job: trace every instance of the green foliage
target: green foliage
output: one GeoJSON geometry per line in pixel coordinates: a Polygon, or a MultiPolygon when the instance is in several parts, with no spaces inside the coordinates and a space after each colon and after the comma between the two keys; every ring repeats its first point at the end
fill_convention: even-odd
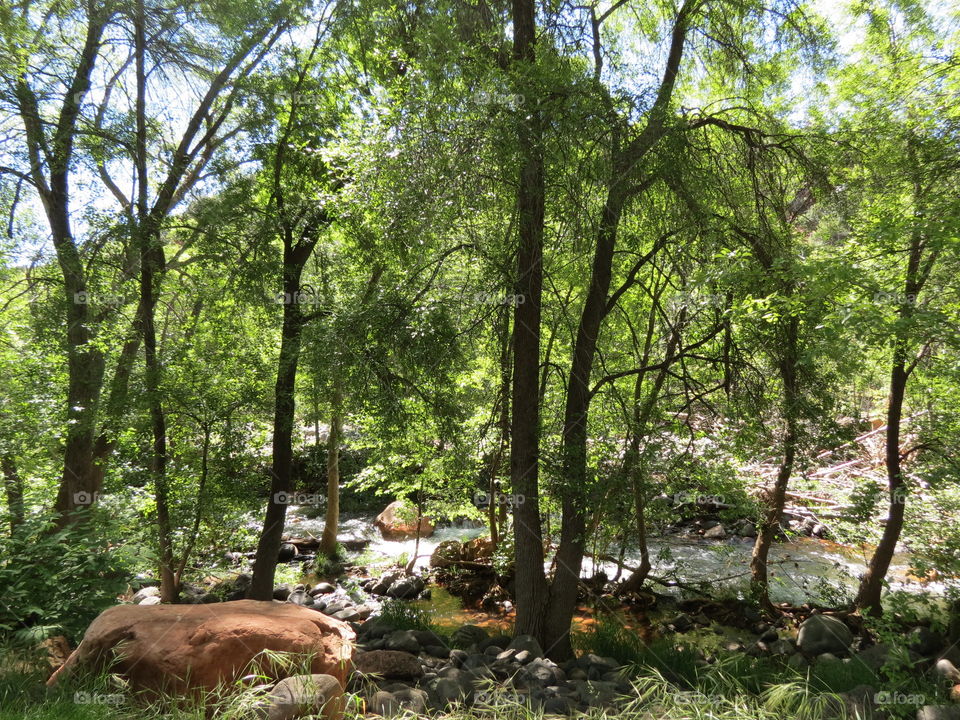
{"type": "Polygon", "coordinates": [[[88,523],[55,530],[50,517],[32,517],[11,536],[0,535],[0,584],[4,589],[4,599],[0,606],[0,630],[5,636],[30,641],[39,640],[31,630],[44,627],[43,634],[63,633],[76,642],[90,622],[99,612],[116,603],[117,597],[126,587],[136,559],[133,548],[111,542],[103,532],[109,525],[101,515],[99,523],[88,523]]]}

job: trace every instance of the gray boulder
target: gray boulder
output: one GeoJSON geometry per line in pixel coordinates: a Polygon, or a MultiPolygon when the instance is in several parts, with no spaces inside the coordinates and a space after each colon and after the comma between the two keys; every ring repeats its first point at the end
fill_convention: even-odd
{"type": "Polygon", "coordinates": [[[941,658],[934,666],[934,673],[939,677],[947,681],[952,685],[960,684],[960,672],[949,659],[941,658]]]}
{"type": "Polygon", "coordinates": [[[938,706],[926,705],[917,711],[917,720],[960,720],[960,705],[942,706],[938,706]]]}
{"type": "Polygon", "coordinates": [[[399,579],[392,583],[387,590],[385,594],[389,597],[397,599],[414,599],[425,589],[425,584],[421,577],[413,576],[399,579]]]}
{"type": "Polygon", "coordinates": [[[342,689],[338,680],[330,675],[320,674],[292,676],[281,680],[276,684],[261,706],[268,720],[288,720],[308,715],[322,717],[328,720],[336,720],[341,716],[343,709],[342,689]]]}
{"type": "Polygon", "coordinates": [[[467,648],[473,645],[477,645],[488,638],[488,632],[479,626],[467,624],[460,627],[451,635],[451,643],[458,648],[467,648]]]}
{"type": "Polygon", "coordinates": [[[327,582],[321,582],[311,589],[309,593],[312,596],[323,594],[327,594],[335,592],[336,589],[335,586],[327,582]]]}
{"type": "Polygon", "coordinates": [[[419,653],[420,649],[420,644],[412,630],[397,630],[390,633],[386,638],[386,648],[389,650],[395,650],[404,651],[415,655],[419,653]]]}
{"type": "Polygon", "coordinates": [[[284,563],[293,560],[299,553],[298,548],[294,545],[290,543],[282,543],[278,552],[278,562],[284,563]]]}
{"type": "Polygon", "coordinates": [[[848,651],[853,641],[853,632],[840,620],[831,616],[819,614],[811,616],[801,624],[798,637],[798,643],[800,650],[809,655],[819,655],[823,653],[843,654],[848,651]]]}
{"type": "Polygon", "coordinates": [[[357,672],[367,675],[376,675],[386,679],[414,679],[423,676],[423,670],[416,657],[406,652],[391,650],[377,650],[357,653],[354,659],[354,666],[357,672]]]}
{"type": "Polygon", "coordinates": [[[855,658],[860,662],[872,670],[877,671],[885,664],[890,654],[890,647],[884,644],[877,644],[862,651],[856,654],[855,658]]]}
{"type": "Polygon", "coordinates": [[[426,691],[416,688],[404,688],[391,692],[381,691],[376,693],[371,703],[371,711],[385,717],[391,717],[403,713],[411,713],[419,717],[426,713],[429,697],[426,691]]]}
{"type": "Polygon", "coordinates": [[[909,649],[924,657],[932,656],[939,652],[946,644],[946,638],[942,635],[933,631],[926,627],[922,626],[914,627],[909,634],[907,639],[909,649]]]}

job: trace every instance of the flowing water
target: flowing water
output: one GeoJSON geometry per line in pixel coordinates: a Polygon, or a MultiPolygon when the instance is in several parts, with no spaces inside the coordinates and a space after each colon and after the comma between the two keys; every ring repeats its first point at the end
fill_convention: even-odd
{"type": "MultiPolygon", "coordinates": [[[[774,544],[770,552],[770,578],[771,598],[776,602],[802,603],[809,601],[834,604],[853,593],[868,558],[852,548],[828,541],[800,537],[788,542],[774,544]]],[[[706,583],[715,592],[720,589],[735,593],[745,591],[753,541],[745,538],[730,538],[720,541],[704,540],[694,536],[666,535],[650,539],[649,548],[653,568],[651,575],[667,580],[677,580],[684,584],[706,583]]],[[[373,524],[373,515],[342,517],[339,537],[341,541],[362,539],[368,541],[367,549],[351,554],[351,559],[370,568],[408,560],[417,552],[416,568],[428,568],[430,555],[439,543],[445,540],[465,541],[486,534],[486,527],[465,523],[438,527],[432,536],[421,539],[417,550],[415,540],[385,541],[373,524]]],[[[934,582],[924,584],[908,579],[909,557],[905,554],[897,554],[889,572],[891,589],[919,593],[943,594],[944,586],[934,582]]],[[[294,536],[321,535],[324,520],[309,518],[298,508],[293,506],[288,514],[287,532],[294,536]]],[[[584,559],[580,576],[591,577],[600,569],[612,578],[617,570],[616,563],[596,561],[589,557],[584,559]]],[[[431,606],[435,612],[456,614],[450,597],[449,609],[437,600],[431,606]]],[[[639,564],[639,554],[635,550],[625,553],[624,562],[628,567],[639,564]]],[[[616,550],[608,549],[603,554],[615,554],[616,550]]],[[[665,588],[654,586],[657,591],[663,592],[665,588]]]]}

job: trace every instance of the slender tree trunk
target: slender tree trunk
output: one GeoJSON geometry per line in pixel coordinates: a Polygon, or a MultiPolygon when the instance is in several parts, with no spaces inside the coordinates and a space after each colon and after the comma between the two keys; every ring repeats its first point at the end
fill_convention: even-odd
{"type": "Polygon", "coordinates": [[[855,602],[856,607],[867,610],[874,615],[882,614],[881,594],[884,581],[895,552],[903,528],[908,490],[902,473],[902,459],[900,451],[902,418],[908,380],[919,358],[909,361],[908,335],[915,311],[915,305],[925,286],[939,253],[937,249],[927,250],[927,242],[922,228],[926,217],[922,171],[912,139],[907,140],[907,156],[913,173],[914,228],[911,233],[903,295],[908,301],[901,304],[898,311],[899,321],[893,346],[887,412],[885,462],[888,480],[889,506],[887,523],[861,582],[855,602]]]}
{"type": "Polygon", "coordinates": [[[206,485],[209,474],[209,451],[211,439],[211,427],[206,423],[203,427],[203,437],[201,451],[201,471],[198,486],[193,524],[187,544],[183,550],[181,557],[174,575],[174,582],[178,596],[182,585],[182,578],[186,566],[199,538],[201,524],[204,510],[206,485]]]}
{"type": "Polygon", "coordinates": [[[142,306],[141,327],[145,357],[145,370],[144,379],[152,433],[152,453],[151,472],[153,479],[156,504],[161,598],[162,602],[174,602],[180,594],[175,571],[172,524],[169,505],[169,491],[166,473],[167,461],[167,430],[161,392],[161,366],[158,353],[155,319],[158,287],[165,268],[165,260],[159,225],[152,216],[148,204],[148,182],[146,148],[146,115],[145,102],[146,90],[144,9],[143,0],[137,0],[135,22],[136,77],[137,88],[136,103],[136,133],[137,221],[136,232],[140,247],[140,302],[142,306]]]}
{"type": "Polygon", "coordinates": [[[140,348],[143,307],[142,297],[135,312],[135,317],[130,335],[122,347],[110,384],[110,391],[101,414],[100,429],[94,442],[93,457],[93,484],[98,488],[102,487],[108,461],[116,448],[116,436],[127,407],[130,377],[140,348]]]}
{"type": "Polygon", "coordinates": [[[331,400],[331,415],[327,446],[327,501],[325,523],[320,545],[320,552],[331,559],[336,556],[339,515],[339,486],[340,480],[339,455],[342,433],[342,399],[339,388],[334,388],[331,400]]]}
{"type": "Polygon", "coordinates": [[[590,285],[578,328],[568,384],[563,431],[563,471],[561,535],[555,563],[555,574],[551,586],[544,650],[554,660],[566,659],[573,653],[568,636],[576,603],[585,544],[585,490],[588,484],[586,459],[588,414],[591,397],[590,380],[599,332],[606,313],[617,227],[626,197],[621,191],[618,180],[611,189],[605,206],[594,258],[590,285]]]}
{"type": "Polygon", "coordinates": [[[902,473],[900,450],[900,441],[903,407],[908,379],[906,346],[903,341],[898,340],[894,351],[888,399],[885,460],[889,492],[889,507],[887,523],[861,582],[855,602],[856,606],[868,610],[871,614],[878,615],[882,612],[881,595],[883,584],[903,528],[907,495],[902,473]]]}
{"type": "Polygon", "coordinates": [[[782,410],[786,425],[783,443],[783,455],[766,514],[761,523],[753,549],[750,562],[751,588],[754,596],[763,607],[770,609],[768,574],[768,555],[784,509],[787,489],[794,465],[798,440],[798,412],[797,403],[800,397],[797,379],[797,366],[799,355],[799,319],[792,314],[787,322],[785,335],[782,345],[782,356],[779,363],[779,372],[783,389],[782,410]]]}
{"type": "MultiPolygon", "coordinates": [[[[417,507],[416,524],[415,545],[414,550],[406,566],[405,571],[409,574],[414,571],[419,554],[419,550],[421,538],[421,524],[423,516],[423,500],[424,496],[423,481],[423,475],[421,474],[420,488],[417,494],[417,507]]],[[[440,447],[444,446],[441,442],[440,447]]]]}
{"type": "Polygon", "coordinates": [[[591,394],[589,386],[599,333],[604,319],[609,310],[609,290],[619,222],[626,203],[642,186],[636,184],[639,163],[665,134],[669,107],[683,54],[691,4],[684,2],[674,25],[667,62],[657,96],[642,132],[622,148],[619,131],[614,133],[611,157],[611,173],[607,186],[607,196],[599,224],[589,287],[578,326],[568,383],[562,438],[562,495],[561,536],[555,559],[556,574],[551,584],[545,634],[542,638],[544,650],[553,660],[564,660],[572,654],[569,633],[579,588],[579,577],[584,551],[584,490],[587,485],[586,459],[588,420],[591,394]]]}
{"type": "Polygon", "coordinates": [[[511,369],[509,306],[505,306],[499,318],[499,329],[498,334],[500,346],[500,384],[498,392],[498,444],[490,465],[488,519],[491,535],[491,540],[494,550],[499,546],[501,528],[505,527],[506,504],[496,501],[502,489],[499,480],[506,455],[509,451],[510,429],[510,403],[511,369]]]}
{"type": "Polygon", "coordinates": [[[10,516],[10,526],[11,534],[16,532],[17,527],[23,523],[25,518],[23,499],[23,482],[18,470],[15,457],[11,452],[3,452],[0,456],[0,468],[2,472],[7,505],[10,516]]]}
{"type": "Polygon", "coordinates": [[[515,632],[541,638],[545,621],[544,612],[547,596],[539,498],[539,404],[532,399],[538,398],[543,268],[542,264],[545,198],[542,119],[531,76],[535,62],[535,0],[513,0],[512,15],[514,38],[513,63],[522,80],[518,84],[518,92],[530,105],[518,114],[517,130],[520,150],[520,168],[517,204],[519,236],[516,298],[513,328],[513,376],[511,432],[511,486],[518,499],[513,508],[513,523],[516,571],[515,587],[517,608],[515,632]]]}
{"type": "MultiPolygon", "coordinates": [[[[621,592],[635,592],[641,589],[649,574],[651,568],[645,519],[646,491],[640,459],[640,446],[657,402],[672,365],[676,358],[683,327],[686,321],[686,308],[679,313],[668,340],[664,355],[664,364],[658,372],[646,400],[642,402],[642,389],[645,373],[638,373],[634,388],[634,409],[633,426],[630,443],[624,465],[625,474],[631,479],[634,499],[637,528],[637,539],[640,552],[640,565],[624,582],[620,589],[621,592]]],[[[646,364],[649,354],[646,350],[642,362],[646,364]]],[[[655,311],[651,310],[651,321],[655,311]]],[[[648,330],[648,346],[650,335],[648,330]]]]}
{"type": "MultiPolygon", "coordinates": [[[[292,490],[292,467],[293,457],[292,440],[295,411],[295,384],[300,352],[303,321],[299,305],[295,302],[286,302],[284,306],[281,345],[276,384],[270,496],[268,500],[263,528],[257,548],[250,598],[269,601],[272,597],[274,577],[284,527],[288,497],[292,490]]],[[[288,259],[290,252],[285,249],[284,286],[285,297],[297,298],[302,265],[293,265],[288,259]]]]}

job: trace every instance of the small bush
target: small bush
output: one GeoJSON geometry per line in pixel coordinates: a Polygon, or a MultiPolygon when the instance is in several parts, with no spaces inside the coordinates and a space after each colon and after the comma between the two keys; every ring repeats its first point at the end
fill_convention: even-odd
{"type": "Polygon", "coordinates": [[[51,517],[31,517],[12,535],[0,537],[0,587],[4,588],[3,601],[0,605],[0,634],[32,644],[49,635],[62,632],[75,642],[95,616],[114,603],[126,587],[132,564],[122,548],[108,542],[100,530],[103,526],[90,510],[91,516],[84,521],[56,531],[51,517]]]}
{"type": "Polygon", "coordinates": [[[697,681],[697,652],[690,647],[676,647],[670,638],[658,639],[648,644],[633,630],[623,625],[622,619],[614,616],[601,616],[589,632],[575,633],[573,639],[574,647],[582,651],[613,658],[625,665],[632,666],[638,674],[648,670],[654,670],[670,681],[686,687],[693,687],[697,681]]]}
{"type": "Polygon", "coordinates": [[[399,630],[416,630],[431,631],[440,634],[438,628],[432,623],[430,613],[423,609],[415,607],[401,600],[388,600],[383,602],[379,616],[385,624],[399,630]]]}

